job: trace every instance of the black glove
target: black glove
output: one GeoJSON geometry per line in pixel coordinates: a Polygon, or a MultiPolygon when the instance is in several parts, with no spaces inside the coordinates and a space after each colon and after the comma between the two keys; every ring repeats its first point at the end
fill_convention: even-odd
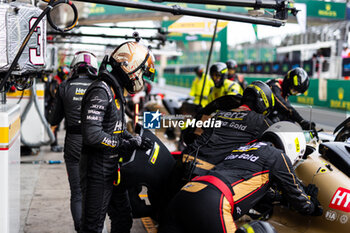
{"type": "Polygon", "coordinates": [[[123,144],[126,150],[132,150],[139,149],[146,150],[152,148],[153,144],[151,140],[149,138],[145,137],[137,136],[135,136],[131,138],[127,140],[126,141],[125,139],[123,144]]]}
{"type": "Polygon", "coordinates": [[[141,137],[142,141],[142,142],[140,146],[140,149],[145,150],[151,149],[153,146],[153,142],[148,138],[143,136],[141,137]]]}
{"type": "Polygon", "coordinates": [[[129,150],[134,150],[140,147],[142,143],[142,138],[139,136],[135,136],[129,139],[124,141],[125,147],[129,150]]]}
{"type": "Polygon", "coordinates": [[[314,122],[305,120],[303,120],[300,122],[300,126],[301,126],[303,130],[311,130],[309,129],[315,130],[315,128],[316,124],[314,122]]]}
{"type": "Polygon", "coordinates": [[[314,211],[309,215],[316,216],[321,216],[323,213],[323,209],[319,202],[317,198],[318,193],[318,189],[314,184],[310,184],[305,188],[305,192],[308,196],[310,200],[313,203],[314,207],[314,211]]]}

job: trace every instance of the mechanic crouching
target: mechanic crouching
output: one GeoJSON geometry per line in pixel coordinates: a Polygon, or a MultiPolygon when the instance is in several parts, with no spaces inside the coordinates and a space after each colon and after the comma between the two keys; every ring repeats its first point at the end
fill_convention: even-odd
{"type": "Polygon", "coordinates": [[[291,95],[299,95],[303,93],[308,90],[309,84],[309,79],[308,75],[304,69],[300,68],[296,68],[291,70],[285,75],[284,79],[272,79],[267,82],[271,89],[274,94],[276,103],[275,110],[269,117],[273,122],[282,121],[289,121],[296,122],[305,130],[315,129],[315,123],[306,120],[294,109],[287,98],[291,95]]]}
{"type": "Polygon", "coordinates": [[[150,139],[138,136],[133,136],[125,130],[124,107],[125,102],[124,93],[128,92],[132,94],[143,90],[144,82],[143,75],[153,80],[155,72],[154,65],[154,58],[152,52],[145,46],[137,42],[127,42],[120,45],[111,55],[108,62],[112,69],[111,72],[107,71],[106,66],[106,56],[101,66],[97,80],[90,85],[85,94],[82,102],[81,119],[82,127],[83,145],[80,164],[82,195],[82,208],[81,233],[100,233],[103,229],[106,214],[107,212],[111,220],[111,232],[116,233],[125,233],[130,232],[132,224],[131,208],[126,190],[121,189],[120,187],[114,186],[114,182],[118,183],[118,163],[123,157],[123,151],[131,151],[135,149],[150,149],[152,144],[150,139]]]}
{"type": "Polygon", "coordinates": [[[264,83],[260,81],[255,81],[246,88],[243,94],[241,105],[237,108],[226,111],[218,111],[214,117],[216,121],[221,121],[221,127],[215,128],[205,128],[202,134],[191,144],[184,150],[183,161],[191,161],[195,158],[201,158],[210,163],[216,164],[222,161],[224,155],[225,155],[233,150],[237,144],[247,143],[260,137],[264,131],[272,124],[268,119],[267,116],[273,108],[274,104],[274,97],[269,87],[264,83]]]}
{"type": "MultiPolygon", "coordinates": [[[[276,184],[291,205],[302,214],[320,216],[323,211],[317,199],[317,188],[312,185],[306,189],[312,190],[310,198],[298,181],[290,161],[304,154],[306,147],[306,142],[303,133],[299,127],[289,122],[278,122],[270,127],[263,135],[261,140],[248,145],[242,145],[228,154],[225,159],[206,175],[196,177],[179,191],[170,204],[166,213],[165,220],[160,227],[160,233],[234,233],[237,229],[234,221],[246,214],[267,194],[272,184],[276,184]],[[298,141],[298,146],[293,142],[298,141]]],[[[259,233],[276,232],[273,228],[265,223],[255,223],[250,226],[246,226],[236,232],[246,232],[259,233]]]]}
{"type": "MultiPolygon", "coordinates": [[[[186,147],[181,156],[177,161],[176,167],[171,175],[170,184],[167,190],[169,198],[179,191],[183,185],[196,175],[200,175],[205,174],[217,164],[221,162],[226,156],[230,152],[239,145],[251,142],[261,137],[262,133],[272,124],[267,116],[273,108],[274,104],[274,99],[270,88],[264,82],[256,81],[247,86],[244,92],[242,100],[239,107],[225,111],[223,110],[218,111],[214,117],[216,121],[221,121],[221,127],[217,128],[204,128],[202,134],[186,147]]],[[[227,104],[225,100],[224,104],[227,104]]]]}

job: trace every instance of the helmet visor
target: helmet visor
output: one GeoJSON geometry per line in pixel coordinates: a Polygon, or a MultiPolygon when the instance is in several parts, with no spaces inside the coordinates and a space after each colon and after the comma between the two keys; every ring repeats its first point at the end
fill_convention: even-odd
{"type": "Polygon", "coordinates": [[[150,66],[146,66],[148,67],[145,67],[145,69],[143,73],[143,78],[147,79],[151,81],[155,81],[154,80],[156,73],[156,71],[154,67],[150,66]]]}
{"type": "Polygon", "coordinates": [[[291,89],[290,90],[290,94],[294,96],[298,96],[302,94],[303,93],[301,93],[297,91],[293,88],[291,89]]]}

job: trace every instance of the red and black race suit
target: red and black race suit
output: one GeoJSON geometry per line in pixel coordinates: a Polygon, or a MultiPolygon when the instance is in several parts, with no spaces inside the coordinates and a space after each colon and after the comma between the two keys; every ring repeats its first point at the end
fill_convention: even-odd
{"type": "Polygon", "coordinates": [[[219,164],[212,170],[208,174],[216,177],[223,181],[233,192],[234,207],[233,216],[231,213],[231,205],[221,190],[214,185],[208,182],[194,180],[186,184],[177,194],[171,202],[167,211],[165,219],[160,228],[160,233],[191,233],[225,233],[234,233],[236,229],[234,221],[242,216],[255,206],[258,201],[262,199],[269,189],[272,183],[276,183],[279,188],[293,207],[300,212],[304,214],[311,214],[314,209],[313,203],[309,200],[302,187],[298,182],[290,161],[288,157],[281,151],[275,148],[271,143],[258,142],[251,145],[243,146],[236,149],[225,158],[223,162],[219,164]]]}
{"type": "Polygon", "coordinates": [[[184,151],[184,155],[188,154],[191,156],[199,155],[196,157],[212,164],[216,164],[222,161],[228,153],[229,153],[238,145],[250,142],[259,138],[262,134],[272,123],[263,115],[250,110],[247,106],[244,105],[238,108],[228,111],[219,111],[214,117],[216,121],[221,121],[221,127],[215,128],[205,128],[201,136],[196,139],[194,143],[190,144],[184,151]]]}

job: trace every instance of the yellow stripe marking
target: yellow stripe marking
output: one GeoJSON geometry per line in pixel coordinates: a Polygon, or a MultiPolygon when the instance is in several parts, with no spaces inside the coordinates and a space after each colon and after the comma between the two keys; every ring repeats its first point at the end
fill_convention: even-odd
{"type": "Polygon", "coordinates": [[[118,130],[120,131],[114,131],[113,134],[116,134],[123,133],[123,130],[118,130]]]}
{"type": "Polygon", "coordinates": [[[114,148],[116,146],[113,146],[103,142],[100,143],[106,146],[114,148]]]}
{"type": "Polygon", "coordinates": [[[244,152],[249,151],[256,150],[259,148],[249,148],[251,149],[243,150],[234,150],[231,152],[244,152]]]}
{"type": "MultiPolygon", "coordinates": [[[[23,91],[16,91],[14,92],[9,92],[7,93],[7,97],[21,97],[23,92],[23,91]]],[[[36,93],[38,97],[44,97],[44,90],[37,90],[36,93]]],[[[24,91],[23,97],[27,97],[31,96],[31,91],[29,90],[24,90],[24,91]]]]}
{"type": "Polygon", "coordinates": [[[156,161],[159,153],[159,148],[160,148],[158,144],[156,142],[155,144],[155,148],[154,152],[150,161],[152,164],[155,164],[156,161]]]}
{"type": "Polygon", "coordinates": [[[220,116],[217,117],[219,118],[231,120],[243,120],[243,118],[232,118],[220,116]]]}
{"type": "Polygon", "coordinates": [[[20,129],[20,118],[18,117],[15,121],[10,124],[9,127],[0,127],[0,143],[5,144],[9,144],[15,136],[20,129]]]}

